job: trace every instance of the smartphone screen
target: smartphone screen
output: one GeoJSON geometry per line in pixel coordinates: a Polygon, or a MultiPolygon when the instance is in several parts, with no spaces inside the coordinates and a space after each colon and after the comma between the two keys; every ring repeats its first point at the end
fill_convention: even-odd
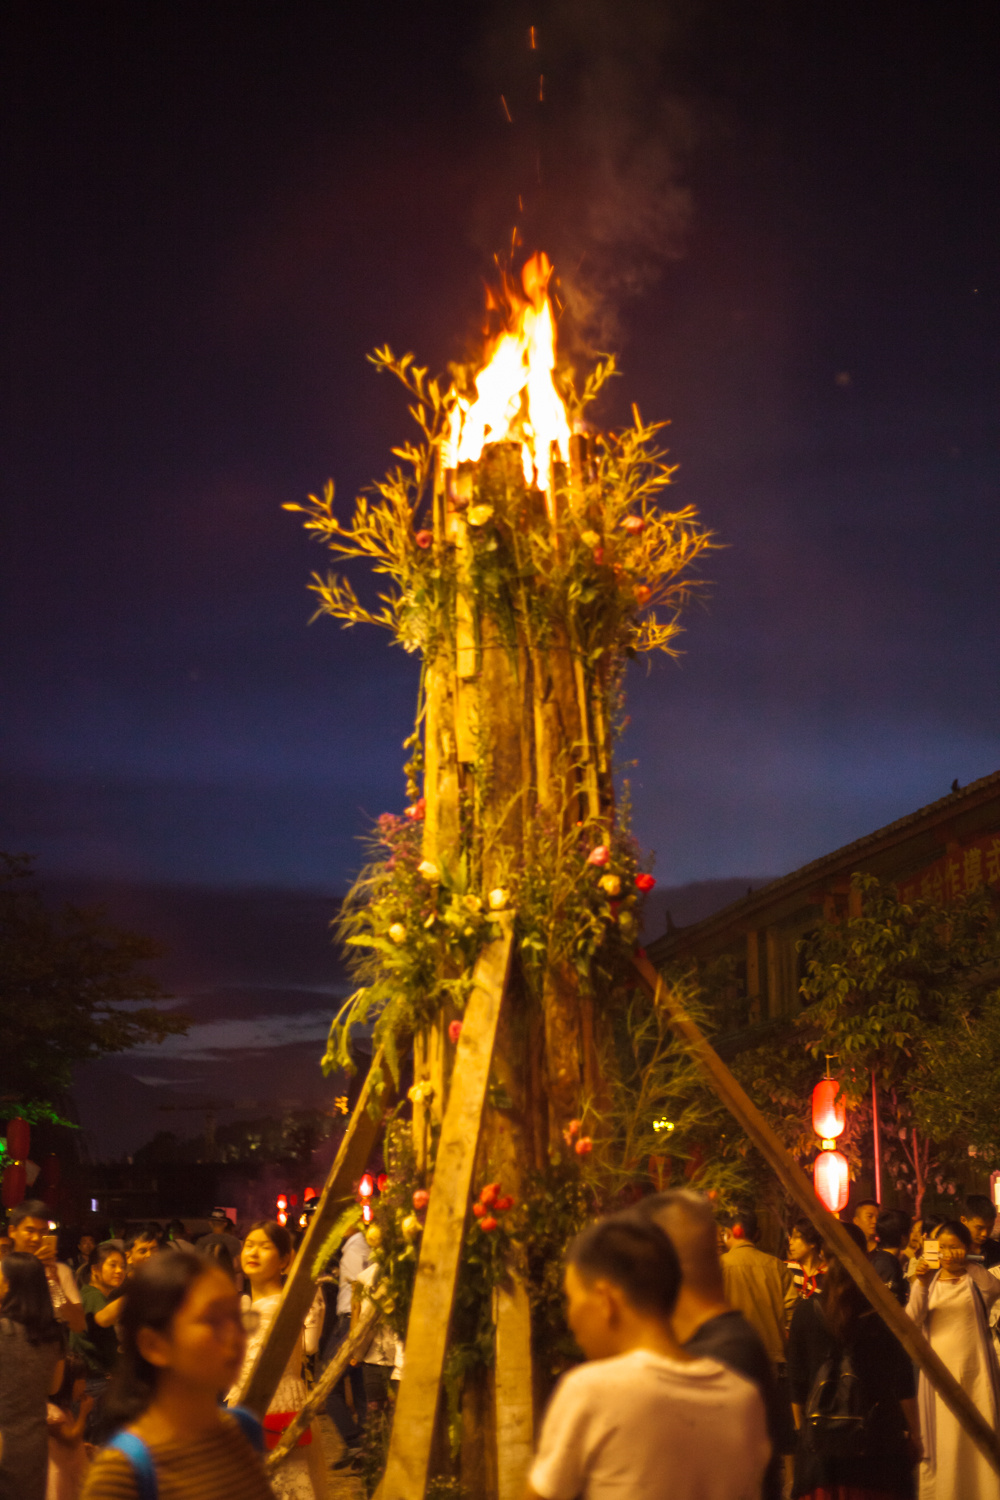
{"type": "Polygon", "coordinates": [[[931,1239],[924,1239],[923,1245],[922,1257],[928,1265],[938,1266],[940,1262],[940,1247],[938,1241],[931,1239]]]}

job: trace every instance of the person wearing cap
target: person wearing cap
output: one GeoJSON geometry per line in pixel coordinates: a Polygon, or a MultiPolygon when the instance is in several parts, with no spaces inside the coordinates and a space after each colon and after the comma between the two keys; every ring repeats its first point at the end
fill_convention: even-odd
{"type": "Polygon", "coordinates": [[[224,1210],[216,1207],[210,1217],[210,1229],[208,1233],[200,1237],[196,1243],[196,1248],[202,1251],[221,1240],[230,1252],[234,1265],[238,1263],[242,1247],[240,1241],[232,1231],[233,1227],[224,1210]]]}

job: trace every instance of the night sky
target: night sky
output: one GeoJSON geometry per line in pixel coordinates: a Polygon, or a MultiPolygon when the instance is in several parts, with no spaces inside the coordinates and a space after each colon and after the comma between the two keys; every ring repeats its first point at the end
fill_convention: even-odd
{"type": "Polygon", "coordinates": [[[437,369],[475,350],[485,283],[518,218],[529,249],[547,248],[563,278],[569,348],[615,347],[625,373],[602,416],[613,426],[636,400],[645,416],[668,418],[678,503],[694,503],[726,548],[711,558],[712,599],[689,616],[682,660],[633,671],[623,760],[634,760],[635,828],[664,886],[776,876],[1000,766],[997,647],[1000,50],[996,7],[571,0],[534,6],[78,4],[8,4],[3,19],[3,628],[0,846],[37,853],[41,875],[99,894],[173,943],[171,982],[200,1020],[186,1053],[115,1064],[148,1097],[211,1082],[213,1066],[262,1058],[287,1034],[312,1070],[297,1097],[322,1088],[313,1059],[332,991],[344,983],[333,953],[324,969],[324,901],[345,888],[371,817],[402,804],[401,742],[412,726],[417,666],[377,633],[309,622],[308,574],[325,560],[281,506],[335,478],[344,509],[408,431],[403,397],[364,361],[384,341],[437,369]],[[212,911],[250,932],[262,901],[291,914],[269,954],[229,938],[212,957],[212,911]]]}

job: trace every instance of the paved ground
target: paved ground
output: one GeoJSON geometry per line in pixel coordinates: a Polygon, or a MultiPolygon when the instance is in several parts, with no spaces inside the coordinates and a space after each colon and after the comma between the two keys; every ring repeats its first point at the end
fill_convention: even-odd
{"type": "Polygon", "coordinates": [[[347,1471],[333,1469],[332,1465],[341,1458],[344,1452],[344,1445],[336,1428],[330,1418],[323,1414],[317,1420],[328,1465],[329,1500],[365,1500],[365,1490],[360,1476],[347,1471]]]}

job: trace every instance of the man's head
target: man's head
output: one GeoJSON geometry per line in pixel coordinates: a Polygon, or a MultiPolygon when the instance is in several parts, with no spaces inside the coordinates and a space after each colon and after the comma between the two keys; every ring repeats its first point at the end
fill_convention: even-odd
{"type": "Polygon", "coordinates": [[[724,1239],[727,1251],[738,1245],[748,1244],[754,1245],[759,1237],[759,1226],[756,1213],[751,1209],[743,1209],[724,1217],[724,1239]]]}
{"type": "Polygon", "coordinates": [[[715,1216],[710,1202],[704,1195],[689,1189],[678,1189],[652,1195],[643,1199],[636,1206],[636,1212],[650,1218],[663,1229],[676,1251],[680,1266],[683,1288],[700,1298],[715,1302],[724,1301],[724,1295],[715,1216]]]}
{"type": "Polygon", "coordinates": [[[568,1251],[565,1279],[568,1324],[587,1359],[609,1358],[637,1346],[650,1327],[669,1334],[669,1319],[675,1305],[681,1277],[677,1254],[661,1227],[648,1217],[624,1212],[599,1221],[578,1235],[568,1251]]]}
{"type": "Polygon", "coordinates": [[[911,1217],[901,1210],[889,1209],[879,1213],[875,1223],[875,1233],[881,1249],[898,1253],[908,1241],[911,1225],[911,1217]]]}
{"type": "Polygon", "coordinates": [[[854,1205],[851,1222],[859,1228],[870,1245],[874,1241],[876,1232],[876,1224],[879,1213],[879,1207],[875,1200],[860,1200],[854,1205]]]}
{"type": "Polygon", "coordinates": [[[126,1262],[130,1272],[134,1272],[159,1249],[157,1237],[146,1229],[139,1229],[125,1241],[126,1262]]]}
{"type": "Polygon", "coordinates": [[[210,1228],[213,1233],[218,1234],[222,1234],[230,1231],[232,1227],[227,1215],[220,1208],[213,1211],[210,1220],[210,1228]]]}
{"type": "Polygon", "coordinates": [[[28,1254],[37,1255],[46,1236],[50,1234],[50,1219],[48,1207],[41,1200],[25,1200],[10,1212],[8,1226],[10,1237],[15,1251],[28,1254]]]}
{"type": "Polygon", "coordinates": [[[984,1195],[970,1195],[965,1200],[960,1220],[968,1230],[971,1238],[973,1253],[980,1253],[983,1244],[989,1235],[995,1223],[997,1211],[990,1198],[984,1195]]]}

